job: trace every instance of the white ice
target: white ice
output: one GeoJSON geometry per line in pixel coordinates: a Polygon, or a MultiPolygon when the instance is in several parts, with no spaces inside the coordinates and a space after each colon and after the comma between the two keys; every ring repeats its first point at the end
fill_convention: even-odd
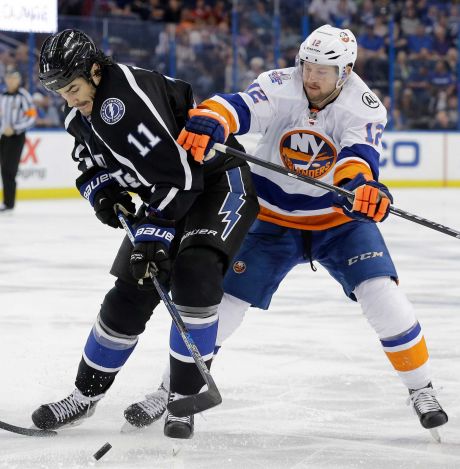
{"type": "MultiPolygon", "coordinates": [[[[162,422],[135,434],[120,434],[124,408],[157,386],[167,357],[170,316],[162,306],[155,312],[136,350],[91,419],[80,426],[60,432],[56,438],[40,439],[0,431],[0,468],[39,469],[102,467],[114,469],[128,468],[241,469],[360,468],[460,468],[460,240],[392,216],[381,226],[399,272],[401,285],[415,306],[430,349],[433,381],[451,421],[442,429],[443,444],[435,443],[406,405],[407,392],[392,370],[374,334],[356,304],[344,297],[339,286],[320,268],[314,274],[307,265],[294,270],[281,287],[269,311],[251,310],[242,327],[228,340],[214,364],[212,372],[223,396],[223,404],[197,417],[195,438],[178,443],[163,436],[162,422]],[[107,441],[114,447],[98,462],[92,461],[92,454],[107,441]]],[[[0,420],[23,426],[31,425],[30,414],[38,405],[63,398],[73,389],[74,377],[83,346],[104,295],[114,281],[107,272],[123,234],[100,224],[84,200],[19,202],[12,215],[0,215],[0,420]]],[[[394,191],[396,206],[460,230],[460,189],[407,189],[394,191]]]]}

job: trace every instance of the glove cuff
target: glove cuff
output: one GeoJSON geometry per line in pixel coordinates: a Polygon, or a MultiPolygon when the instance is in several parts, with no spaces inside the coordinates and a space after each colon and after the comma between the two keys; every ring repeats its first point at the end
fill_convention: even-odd
{"type": "Polygon", "coordinates": [[[143,223],[137,227],[134,236],[135,240],[135,244],[145,242],[161,242],[165,244],[168,248],[173,240],[175,235],[175,229],[170,227],[164,227],[151,223],[143,223]]]}
{"type": "Polygon", "coordinates": [[[114,183],[113,179],[111,177],[107,172],[94,170],[90,174],[86,173],[81,175],[76,181],[76,185],[81,195],[90,202],[91,206],[95,207],[94,206],[95,200],[95,196],[98,191],[107,186],[114,183]]]}

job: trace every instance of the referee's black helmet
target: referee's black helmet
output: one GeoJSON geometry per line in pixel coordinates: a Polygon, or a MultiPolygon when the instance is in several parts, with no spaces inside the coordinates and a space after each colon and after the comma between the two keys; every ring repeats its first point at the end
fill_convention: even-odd
{"type": "Polygon", "coordinates": [[[91,76],[90,74],[91,68],[99,52],[91,38],[82,31],[74,29],[67,29],[48,37],[43,44],[40,52],[39,71],[39,79],[43,86],[50,90],[55,91],[64,87],[80,76],[90,80],[91,76]]]}

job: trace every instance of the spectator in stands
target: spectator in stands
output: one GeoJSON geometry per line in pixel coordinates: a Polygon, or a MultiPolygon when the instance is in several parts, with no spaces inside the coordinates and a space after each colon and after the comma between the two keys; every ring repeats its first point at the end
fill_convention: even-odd
{"type": "Polygon", "coordinates": [[[353,18],[357,10],[357,8],[354,0],[339,0],[336,8],[332,11],[331,16],[332,24],[336,27],[344,29],[346,28],[350,28],[352,25],[353,18]]]}
{"type": "Polygon", "coordinates": [[[438,60],[435,65],[434,69],[430,75],[430,84],[438,90],[442,89],[448,91],[448,88],[452,88],[455,83],[455,79],[453,75],[449,70],[447,64],[444,60],[438,60]]]}
{"type": "Polygon", "coordinates": [[[173,23],[177,24],[180,23],[181,19],[181,15],[182,3],[180,0],[168,0],[166,8],[165,7],[164,21],[168,23],[173,23]]]}
{"type": "Polygon", "coordinates": [[[442,110],[437,112],[433,123],[431,128],[434,130],[452,130],[456,129],[456,123],[451,121],[447,112],[442,110]]]}
{"type": "Polygon", "coordinates": [[[248,12],[248,16],[247,21],[257,30],[267,31],[271,31],[273,24],[272,16],[267,11],[266,4],[262,1],[257,1],[255,7],[255,11],[248,12]]]}
{"type": "Polygon", "coordinates": [[[249,69],[245,73],[241,74],[240,81],[238,88],[242,90],[246,89],[262,72],[266,70],[264,59],[261,57],[253,57],[249,63],[249,69]]]}
{"type": "Polygon", "coordinates": [[[402,91],[400,103],[397,107],[400,113],[399,125],[402,126],[397,130],[404,130],[414,128],[428,128],[428,125],[431,120],[422,102],[416,98],[411,88],[406,88],[402,91]]]}
{"type": "Polygon", "coordinates": [[[422,49],[426,49],[427,51],[432,52],[433,48],[433,39],[431,35],[425,33],[425,26],[422,24],[418,24],[416,28],[415,34],[411,34],[407,36],[407,47],[410,58],[416,58],[422,49]]]}
{"type": "Polygon", "coordinates": [[[453,44],[452,40],[447,36],[447,31],[443,26],[438,25],[434,27],[433,49],[433,53],[440,57],[445,56],[450,48],[453,44]]]}
{"type": "Polygon", "coordinates": [[[394,80],[400,82],[400,84],[406,83],[409,78],[411,74],[411,67],[408,61],[407,55],[404,50],[400,50],[397,54],[395,63],[394,72],[394,80]]]}
{"type": "Polygon", "coordinates": [[[40,127],[45,127],[49,128],[60,127],[61,123],[59,112],[57,108],[53,102],[51,96],[48,94],[45,95],[39,92],[37,92],[32,95],[34,105],[35,105],[37,112],[37,116],[35,122],[35,126],[40,127]]]}
{"type": "Polygon", "coordinates": [[[318,25],[326,24],[330,24],[332,20],[331,15],[336,10],[337,6],[337,0],[312,0],[309,5],[308,12],[311,18],[313,23],[312,27],[314,28],[318,25]]]}
{"type": "Polygon", "coordinates": [[[417,68],[414,68],[409,78],[409,83],[406,85],[411,89],[418,100],[425,103],[429,101],[431,97],[431,70],[426,66],[423,65],[417,68]]]}
{"type": "MultiPolygon", "coordinates": [[[[365,25],[367,24],[371,24],[376,21],[375,20],[376,13],[375,11],[374,2],[371,0],[364,0],[360,7],[359,15],[359,19],[361,23],[365,25]]],[[[359,58],[359,53],[358,56],[359,58]]]]}
{"type": "Polygon", "coordinates": [[[446,111],[448,115],[449,121],[455,124],[456,127],[458,128],[459,123],[458,118],[458,99],[457,95],[453,94],[454,95],[449,96],[447,102],[447,107],[446,111]]]}
{"type": "Polygon", "coordinates": [[[162,1],[163,0],[149,0],[150,6],[150,11],[149,20],[155,22],[165,22],[165,19],[164,19],[166,11],[165,7],[162,1]]]}
{"type": "Polygon", "coordinates": [[[208,23],[212,14],[212,10],[211,7],[206,0],[195,0],[195,6],[191,12],[194,19],[196,23],[200,24],[204,24],[208,23]]]}
{"type": "Polygon", "coordinates": [[[360,48],[358,54],[359,60],[357,65],[358,69],[362,74],[364,79],[371,84],[369,86],[378,86],[383,84],[382,82],[387,80],[388,73],[387,69],[388,65],[384,38],[375,34],[373,24],[366,25],[365,33],[358,37],[358,44],[360,48]]]}
{"type": "Polygon", "coordinates": [[[447,26],[448,33],[449,37],[453,38],[457,38],[459,33],[460,11],[460,5],[456,3],[452,3],[450,7],[450,13],[448,17],[447,26]]]}
{"type": "Polygon", "coordinates": [[[400,24],[402,35],[407,37],[416,33],[417,28],[421,23],[420,19],[417,17],[415,8],[412,2],[405,2],[409,5],[403,10],[400,22],[400,24]]]}

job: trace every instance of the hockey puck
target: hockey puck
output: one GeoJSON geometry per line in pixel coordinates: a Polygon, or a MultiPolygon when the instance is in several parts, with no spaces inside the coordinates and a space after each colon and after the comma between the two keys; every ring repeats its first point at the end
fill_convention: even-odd
{"type": "Polygon", "coordinates": [[[94,452],[93,458],[96,460],[100,460],[112,447],[112,445],[110,443],[106,442],[95,454],[94,452]]]}

